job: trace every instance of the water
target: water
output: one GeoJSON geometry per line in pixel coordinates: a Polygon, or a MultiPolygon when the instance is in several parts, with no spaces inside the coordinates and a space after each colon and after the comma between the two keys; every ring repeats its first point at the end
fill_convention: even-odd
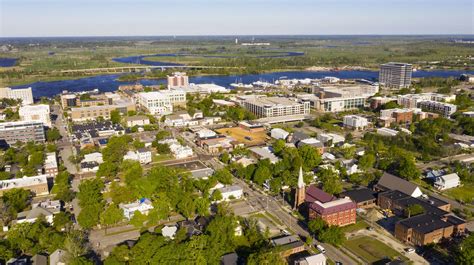
{"type": "MultiPolygon", "coordinates": [[[[285,76],[289,79],[320,78],[327,76],[332,76],[344,79],[359,79],[376,80],[378,77],[378,71],[361,71],[347,70],[349,71],[325,72],[297,71],[268,73],[247,75],[215,76],[204,76],[190,77],[190,82],[195,83],[212,83],[226,87],[230,87],[230,84],[237,82],[249,83],[261,80],[272,82],[279,79],[280,77],[285,76]]],[[[136,82],[125,82],[117,81],[119,74],[103,75],[72,80],[68,80],[45,82],[39,82],[13,87],[14,88],[32,87],[34,98],[45,97],[51,97],[61,93],[63,90],[74,91],[89,91],[97,88],[103,92],[109,92],[117,90],[120,85],[127,84],[132,84],[136,82]]],[[[438,70],[436,71],[418,71],[413,73],[413,77],[458,77],[463,73],[474,74],[474,71],[454,71],[438,70]]],[[[167,83],[165,79],[157,80],[149,80],[145,79],[138,82],[144,85],[155,85],[167,83]]]]}
{"type": "Polygon", "coordinates": [[[10,67],[15,66],[16,63],[18,59],[16,58],[0,58],[0,67],[10,67]]]}
{"type": "MultiPolygon", "coordinates": [[[[182,66],[183,64],[165,62],[153,61],[146,60],[146,58],[153,57],[183,57],[206,58],[237,58],[240,56],[225,55],[225,53],[222,55],[208,55],[202,54],[176,53],[168,53],[164,54],[145,55],[125,57],[115,58],[111,60],[121,63],[140,64],[144,65],[157,66],[182,66]]],[[[288,57],[303,56],[305,52],[287,52],[275,51],[271,51],[266,55],[257,55],[252,58],[281,58],[288,57]]]]}

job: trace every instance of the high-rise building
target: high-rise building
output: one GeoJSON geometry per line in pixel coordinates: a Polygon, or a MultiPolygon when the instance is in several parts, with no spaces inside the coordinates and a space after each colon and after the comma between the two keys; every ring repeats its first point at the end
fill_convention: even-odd
{"type": "Polygon", "coordinates": [[[51,127],[50,110],[50,106],[45,104],[42,104],[38,105],[33,105],[23,106],[19,108],[19,115],[21,120],[24,121],[38,121],[42,122],[45,126],[51,127]]]}
{"type": "Polygon", "coordinates": [[[189,86],[189,79],[186,73],[178,72],[176,72],[172,74],[174,75],[168,76],[167,77],[168,87],[169,89],[174,88],[181,88],[189,86]]]}
{"type": "Polygon", "coordinates": [[[31,87],[27,88],[19,89],[12,89],[8,87],[3,87],[5,88],[0,88],[0,98],[21,99],[22,101],[22,105],[26,105],[33,104],[33,98],[32,91],[31,87]]]}
{"type": "Polygon", "coordinates": [[[44,126],[41,121],[18,121],[16,122],[10,122],[0,123],[0,145],[10,145],[14,144],[19,141],[22,142],[27,142],[31,141],[36,142],[45,142],[45,135],[44,126]]]}
{"type": "Polygon", "coordinates": [[[408,87],[411,85],[412,71],[412,64],[390,62],[390,63],[380,65],[379,79],[379,83],[384,86],[393,89],[399,89],[408,87]]]}

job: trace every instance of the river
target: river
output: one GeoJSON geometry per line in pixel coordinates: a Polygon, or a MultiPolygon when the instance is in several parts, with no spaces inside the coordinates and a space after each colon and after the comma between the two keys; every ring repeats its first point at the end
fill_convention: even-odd
{"type": "MultiPolygon", "coordinates": [[[[216,76],[202,76],[190,77],[190,82],[195,83],[212,83],[226,87],[235,82],[249,83],[261,80],[264,81],[273,82],[281,77],[285,77],[289,79],[298,79],[309,78],[313,79],[328,76],[332,76],[344,79],[359,79],[376,80],[378,77],[378,71],[362,71],[348,70],[334,72],[330,71],[324,72],[302,71],[275,72],[271,73],[244,75],[216,76]]],[[[32,87],[34,98],[45,97],[51,97],[61,93],[64,89],[72,92],[92,90],[96,88],[103,92],[109,92],[117,90],[120,85],[127,84],[132,84],[136,82],[126,82],[116,81],[120,74],[114,74],[110,75],[102,75],[77,79],[45,82],[39,82],[11,87],[16,88],[32,87]]],[[[459,77],[462,73],[474,74],[474,71],[457,71],[437,70],[435,71],[418,71],[413,73],[413,77],[459,77]]],[[[143,79],[138,82],[144,85],[156,85],[166,83],[166,79],[156,80],[143,79]]]]}

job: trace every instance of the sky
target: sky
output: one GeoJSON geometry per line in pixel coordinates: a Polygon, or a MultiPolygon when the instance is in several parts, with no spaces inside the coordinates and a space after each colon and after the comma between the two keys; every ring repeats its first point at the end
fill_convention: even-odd
{"type": "Polygon", "coordinates": [[[474,0],[468,0],[0,0],[0,37],[92,36],[138,36],[185,35],[298,35],[415,34],[474,34],[474,0]]]}

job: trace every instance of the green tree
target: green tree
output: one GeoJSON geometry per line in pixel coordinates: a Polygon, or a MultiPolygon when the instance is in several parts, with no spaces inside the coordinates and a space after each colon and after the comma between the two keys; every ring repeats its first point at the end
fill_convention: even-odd
{"type": "Polygon", "coordinates": [[[24,210],[28,205],[31,196],[31,192],[28,190],[13,188],[3,193],[2,199],[4,204],[5,204],[11,212],[12,210],[14,214],[24,210]]]}
{"type": "Polygon", "coordinates": [[[417,215],[422,214],[426,211],[425,210],[420,204],[412,204],[405,208],[404,212],[405,216],[409,218],[414,216],[417,215]]]}
{"type": "Polygon", "coordinates": [[[253,181],[259,185],[263,185],[263,183],[267,180],[271,178],[272,174],[269,168],[265,166],[261,165],[262,166],[258,166],[253,176],[253,181]]]}
{"type": "Polygon", "coordinates": [[[302,145],[298,150],[299,153],[303,161],[303,166],[306,172],[307,171],[312,170],[318,165],[319,165],[322,159],[317,149],[311,146],[307,145],[302,145]]]}
{"type": "Polygon", "coordinates": [[[280,254],[276,251],[259,251],[261,252],[254,253],[249,256],[247,260],[247,264],[250,265],[283,265],[288,263],[283,260],[283,259],[280,254]]]}
{"type": "Polygon", "coordinates": [[[280,139],[276,141],[275,142],[272,146],[273,148],[273,152],[274,150],[275,154],[280,155],[283,150],[284,150],[286,144],[284,140],[280,139]]]}
{"type": "Polygon", "coordinates": [[[461,265],[465,265],[474,264],[474,235],[470,233],[470,235],[466,237],[458,247],[457,246],[456,255],[455,254],[454,257],[456,264],[461,265]]]}
{"type": "Polygon", "coordinates": [[[308,224],[308,228],[310,232],[316,235],[317,235],[325,228],[326,224],[321,218],[316,218],[314,219],[309,221],[308,224]]]}
{"type": "Polygon", "coordinates": [[[196,207],[194,202],[190,196],[186,196],[182,198],[177,205],[177,208],[178,210],[184,217],[189,218],[193,216],[196,210],[196,207]]]}
{"type": "Polygon", "coordinates": [[[345,240],[345,237],[343,231],[339,228],[341,227],[334,226],[330,226],[325,229],[319,233],[318,238],[320,241],[331,244],[337,246],[339,246],[343,244],[345,240]]]}
{"type": "Polygon", "coordinates": [[[224,152],[221,156],[220,159],[224,164],[228,164],[230,161],[230,156],[228,152],[224,152]]]}
{"type": "Polygon", "coordinates": [[[146,223],[147,219],[147,216],[143,214],[137,210],[138,211],[135,211],[133,216],[130,220],[130,224],[138,228],[142,227],[145,221],[146,223]]]}
{"type": "Polygon", "coordinates": [[[62,137],[59,130],[55,126],[54,128],[48,129],[46,133],[46,138],[48,142],[54,142],[61,139],[62,137]]]}
{"type": "Polygon", "coordinates": [[[60,231],[68,226],[72,224],[71,215],[70,213],[66,212],[60,212],[56,214],[55,214],[53,218],[53,227],[57,229],[56,230],[60,231]]]}
{"type": "Polygon", "coordinates": [[[119,111],[118,110],[114,110],[110,112],[110,120],[115,124],[119,124],[121,121],[121,115],[119,111]]]}
{"type": "Polygon", "coordinates": [[[123,211],[115,204],[110,204],[100,215],[100,220],[101,224],[108,226],[116,224],[120,222],[124,217],[123,215],[123,211]]]}
{"type": "Polygon", "coordinates": [[[223,199],[223,198],[222,194],[220,190],[216,189],[216,191],[215,189],[211,196],[211,201],[219,201],[223,199]]]}
{"type": "Polygon", "coordinates": [[[221,183],[224,184],[232,184],[232,180],[233,176],[231,172],[230,172],[226,167],[215,172],[213,176],[221,183]]]}
{"type": "Polygon", "coordinates": [[[371,168],[375,165],[376,159],[375,155],[374,154],[370,152],[366,152],[359,160],[359,168],[361,168],[363,170],[367,170],[371,168]]]}
{"type": "Polygon", "coordinates": [[[117,164],[110,161],[104,161],[103,163],[99,165],[99,168],[96,174],[99,177],[106,177],[110,179],[116,176],[117,174],[118,168],[117,164]]]}

